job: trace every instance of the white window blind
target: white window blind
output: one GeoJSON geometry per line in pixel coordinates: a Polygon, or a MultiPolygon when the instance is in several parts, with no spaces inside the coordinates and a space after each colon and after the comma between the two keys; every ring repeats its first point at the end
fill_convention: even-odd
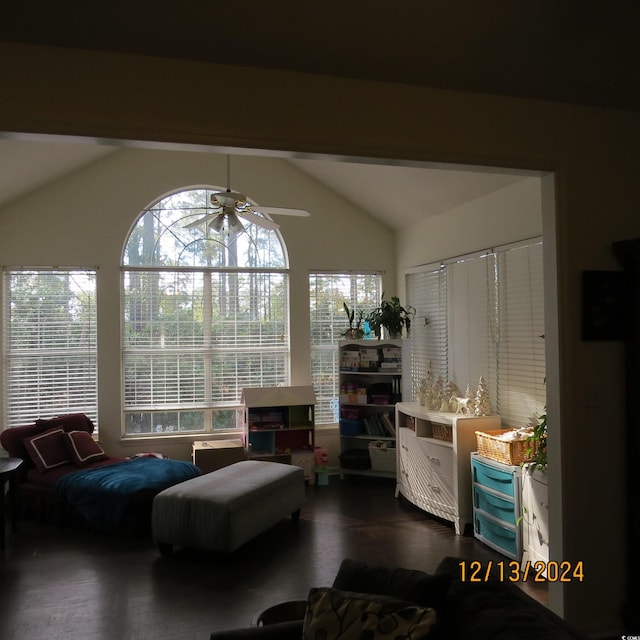
{"type": "Polygon", "coordinates": [[[497,404],[500,414],[507,417],[511,424],[520,426],[531,423],[546,405],[545,379],[544,300],[542,242],[526,246],[510,248],[498,253],[498,317],[496,359],[497,377],[497,404]]]}
{"type": "Polygon", "coordinates": [[[86,414],[97,426],[96,272],[92,270],[40,270],[6,269],[4,273],[4,302],[5,420],[5,426],[12,427],[30,423],[39,418],[46,418],[67,413],[81,412],[86,414]]]}
{"type": "Polygon", "coordinates": [[[316,424],[332,424],[338,422],[339,369],[338,354],[338,342],[341,338],[341,334],[348,328],[348,320],[343,307],[344,302],[355,311],[356,321],[360,312],[366,314],[378,304],[381,297],[381,275],[377,274],[313,273],[309,275],[310,295],[311,372],[316,399],[316,424]]]}
{"type": "Polygon", "coordinates": [[[495,388],[490,377],[492,371],[491,362],[493,351],[491,334],[494,321],[492,315],[495,309],[492,304],[494,299],[495,277],[495,255],[491,252],[457,260],[447,265],[447,275],[449,298],[447,307],[448,313],[449,335],[453,337],[449,349],[449,375],[451,380],[455,381],[463,395],[468,387],[471,393],[475,391],[482,375],[488,382],[493,407],[495,407],[495,388]]]}
{"type": "Polygon", "coordinates": [[[468,384],[473,394],[481,376],[487,381],[493,410],[507,426],[523,426],[532,422],[546,404],[544,381],[545,366],[542,241],[534,240],[462,257],[416,270],[406,275],[407,302],[417,308],[418,318],[412,332],[412,379],[414,391],[426,374],[429,362],[434,376],[455,382],[463,394],[468,384]],[[424,314],[428,318],[429,324],[419,321],[424,314]]]}
{"type": "Polygon", "coordinates": [[[416,391],[421,381],[427,377],[429,368],[435,380],[439,375],[444,380],[448,379],[448,353],[447,298],[447,283],[445,270],[438,265],[426,270],[422,270],[409,274],[406,278],[407,302],[416,308],[416,315],[409,336],[411,351],[411,374],[412,396],[406,400],[417,400],[416,391]]]}

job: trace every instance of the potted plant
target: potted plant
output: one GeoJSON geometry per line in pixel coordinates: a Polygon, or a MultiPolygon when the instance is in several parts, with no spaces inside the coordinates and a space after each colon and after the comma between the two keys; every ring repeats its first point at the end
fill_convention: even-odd
{"type": "Polygon", "coordinates": [[[341,336],[348,339],[362,339],[364,336],[364,330],[361,325],[364,319],[364,311],[359,310],[356,318],[355,309],[349,309],[347,303],[343,301],[343,308],[348,319],[349,324],[349,328],[342,333],[341,336]]]}
{"type": "Polygon", "coordinates": [[[412,319],[416,312],[415,308],[409,305],[406,308],[401,305],[398,297],[394,296],[389,300],[384,300],[384,292],[381,297],[381,304],[368,314],[366,319],[371,329],[378,338],[382,338],[382,330],[385,329],[389,338],[398,338],[402,336],[403,329],[405,329],[408,335],[412,319]]]}
{"type": "Polygon", "coordinates": [[[526,452],[528,457],[532,456],[529,469],[532,472],[537,469],[546,473],[547,467],[547,417],[546,412],[539,416],[537,421],[533,429],[533,434],[528,440],[529,447],[526,452]]]}

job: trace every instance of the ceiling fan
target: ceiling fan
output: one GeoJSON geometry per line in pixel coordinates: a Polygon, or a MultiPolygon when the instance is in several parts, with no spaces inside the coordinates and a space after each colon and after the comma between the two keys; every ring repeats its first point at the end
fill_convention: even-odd
{"type": "Polygon", "coordinates": [[[210,200],[212,207],[209,213],[198,219],[185,225],[186,228],[205,226],[217,232],[221,232],[226,218],[230,230],[240,232],[246,230],[240,218],[259,227],[269,230],[279,229],[280,225],[258,214],[267,214],[286,215],[304,217],[310,216],[309,212],[301,209],[278,207],[265,207],[249,204],[246,195],[230,190],[230,156],[227,154],[227,190],[211,193],[210,200]]]}

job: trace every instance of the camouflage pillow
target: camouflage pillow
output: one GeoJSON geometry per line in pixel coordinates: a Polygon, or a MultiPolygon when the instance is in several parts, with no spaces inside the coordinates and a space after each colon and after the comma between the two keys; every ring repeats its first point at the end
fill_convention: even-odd
{"type": "Polygon", "coordinates": [[[436,621],[436,610],[386,596],[347,592],[329,588],[312,588],[309,593],[303,629],[303,640],[316,640],[320,638],[330,638],[334,640],[378,640],[403,638],[403,640],[415,640],[426,638],[436,621]]]}

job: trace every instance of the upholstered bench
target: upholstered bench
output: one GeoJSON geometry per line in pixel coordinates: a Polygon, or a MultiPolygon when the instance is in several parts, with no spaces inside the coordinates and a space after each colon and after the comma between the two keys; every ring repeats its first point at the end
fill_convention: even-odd
{"type": "Polygon", "coordinates": [[[216,551],[231,552],[290,515],[294,521],[298,520],[305,497],[304,473],[301,467],[273,462],[249,460],[238,462],[173,486],[155,495],[152,507],[152,535],[162,554],[167,555],[171,553],[174,545],[216,551]]]}

